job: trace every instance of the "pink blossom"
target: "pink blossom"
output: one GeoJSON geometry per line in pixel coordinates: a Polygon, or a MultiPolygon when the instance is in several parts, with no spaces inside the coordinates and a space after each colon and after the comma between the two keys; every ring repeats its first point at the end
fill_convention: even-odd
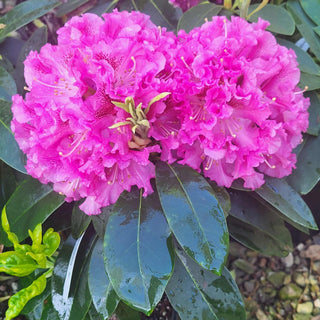
{"type": "Polygon", "coordinates": [[[297,86],[300,75],[294,52],[277,44],[273,35],[264,29],[269,25],[266,21],[260,20],[253,25],[238,17],[232,17],[230,22],[224,17],[213,17],[213,21],[193,30],[187,35],[183,30],[179,30],[179,42],[176,53],[176,64],[171,71],[177,86],[167,103],[171,101],[175,111],[179,111],[179,121],[181,128],[176,137],[175,150],[168,151],[167,159],[171,161],[178,160],[181,164],[186,164],[199,171],[222,186],[230,187],[233,181],[240,178],[244,180],[244,186],[253,189],[260,187],[264,183],[263,174],[279,178],[290,174],[295,165],[296,158],[292,151],[302,140],[302,132],[306,131],[308,124],[308,110],[309,100],[304,98],[302,92],[297,86]]]}
{"type": "Polygon", "coordinates": [[[54,190],[65,195],[67,201],[85,199],[80,208],[87,214],[99,214],[103,207],[115,202],[123,190],[130,190],[133,185],[144,189],[144,196],[153,192],[150,181],[155,175],[154,164],[149,160],[153,152],[160,152],[160,148],[153,140],[150,128],[166,107],[164,102],[168,96],[161,74],[166,71],[176,41],[174,35],[158,28],[150,22],[149,17],[137,12],[115,12],[104,15],[102,19],[92,14],[86,14],[72,19],[58,31],[58,46],[46,44],[39,53],[31,52],[25,62],[25,76],[28,89],[25,99],[18,95],[13,97],[13,114],[12,129],[21,148],[27,155],[27,172],[44,183],[53,183],[54,190]]]}

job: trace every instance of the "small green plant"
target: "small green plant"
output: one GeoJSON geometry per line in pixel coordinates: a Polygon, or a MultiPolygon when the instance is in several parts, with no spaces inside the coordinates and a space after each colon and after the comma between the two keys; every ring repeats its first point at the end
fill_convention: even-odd
{"type": "Polygon", "coordinates": [[[5,252],[0,254],[0,272],[4,272],[10,275],[20,277],[28,276],[36,270],[39,269],[48,269],[37,278],[27,287],[22,289],[12,296],[10,298],[8,302],[9,309],[6,312],[6,320],[10,320],[19,315],[28,301],[29,301],[34,297],[40,295],[44,290],[46,286],[47,278],[51,276],[54,265],[54,260],[52,256],[59,246],[60,242],[60,235],[51,228],[47,230],[42,237],[42,226],[40,222],[33,231],[29,230],[29,235],[32,241],[32,245],[24,244],[20,244],[17,235],[9,230],[10,228],[6,213],[6,208],[4,206],[1,217],[3,230],[7,233],[8,239],[13,245],[14,250],[5,252]]]}

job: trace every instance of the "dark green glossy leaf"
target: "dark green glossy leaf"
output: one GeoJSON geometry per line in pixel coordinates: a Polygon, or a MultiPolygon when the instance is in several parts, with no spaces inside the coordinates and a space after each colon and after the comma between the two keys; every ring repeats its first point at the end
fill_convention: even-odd
{"type": "Polygon", "coordinates": [[[52,303],[60,318],[66,320],[80,320],[84,318],[88,311],[91,303],[91,297],[88,286],[88,270],[91,251],[95,238],[91,230],[87,230],[77,241],[70,236],[63,245],[55,263],[52,279],[52,303]]]}
{"type": "Polygon", "coordinates": [[[278,247],[285,251],[289,252],[293,250],[293,247],[291,238],[291,234],[285,226],[283,220],[280,219],[279,216],[267,207],[263,205],[255,199],[251,197],[248,192],[232,191],[231,194],[231,198],[232,206],[230,214],[234,217],[248,224],[266,234],[272,238],[278,243],[278,247]]]}
{"type": "Polygon", "coordinates": [[[117,308],[116,313],[117,317],[121,320],[140,320],[141,318],[141,314],[137,311],[124,304],[123,302],[120,302],[117,308]]]}
{"type": "Polygon", "coordinates": [[[308,92],[304,94],[304,95],[310,99],[310,106],[308,110],[309,114],[309,126],[307,132],[308,134],[317,136],[320,132],[320,95],[315,92],[308,92]]]}
{"type": "Polygon", "coordinates": [[[56,11],[57,16],[60,17],[69,13],[78,8],[82,5],[90,1],[88,0],[68,0],[59,6],[56,11]]]}
{"type": "Polygon", "coordinates": [[[297,60],[299,65],[299,68],[302,72],[311,74],[320,75],[320,66],[316,64],[312,57],[306,52],[296,45],[290,41],[281,38],[277,38],[277,42],[281,45],[294,50],[297,56],[297,60]]]}
{"type": "Polygon", "coordinates": [[[0,18],[0,23],[7,26],[0,30],[0,39],[2,39],[8,35],[12,31],[16,30],[48,12],[60,4],[60,1],[54,0],[28,0],[17,5],[4,16],[0,18]]]}
{"type": "Polygon", "coordinates": [[[87,314],[85,319],[92,320],[104,320],[108,318],[104,318],[101,314],[98,313],[93,304],[94,303],[91,303],[88,313],[89,314],[87,314]]]}
{"type": "Polygon", "coordinates": [[[313,28],[313,30],[320,38],[320,26],[317,26],[313,28]]]}
{"type": "Polygon", "coordinates": [[[119,300],[110,282],[104,266],[103,247],[103,239],[98,239],[94,246],[91,257],[90,262],[88,276],[88,282],[93,304],[97,312],[101,315],[103,319],[109,318],[114,312],[118,304],[119,300]]]}
{"type": "Polygon", "coordinates": [[[12,114],[11,108],[12,102],[10,101],[11,102],[4,100],[0,99],[0,118],[3,123],[6,127],[10,128],[11,123],[13,115],[12,114]]]}
{"type": "Polygon", "coordinates": [[[32,35],[26,42],[22,48],[19,54],[15,67],[14,77],[17,85],[18,93],[23,96],[24,92],[25,81],[24,78],[24,65],[23,63],[31,50],[39,52],[40,48],[46,44],[48,35],[47,32],[47,27],[44,27],[37,29],[32,35]]]}
{"type": "Polygon", "coordinates": [[[286,4],[288,10],[291,14],[294,20],[299,31],[308,43],[312,52],[316,55],[319,60],[320,58],[320,43],[318,35],[313,31],[315,24],[310,20],[301,7],[299,2],[294,0],[289,0],[286,4]]]}
{"type": "Polygon", "coordinates": [[[189,167],[178,165],[169,165],[163,162],[158,162],[156,168],[156,182],[162,207],[164,211],[170,227],[178,241],[187,253],[203,267],[219,274],[224,265],[228,249],[228,235],[226,223],[223,211],[215,196],[214,191],[204,178],[197,172],[189,167]]]}
{"type": "Polygon", "coordinates": [[[58,314],[54,308],[52,303],[51,296],[49,296],[49,298],[45,301],[43,309],[41,316],[41,319],[37,318],[36,320],[61,320],[58,315],[58,314]]]}
{"type": "Polygon", "coordinates": [[[9,127],[3,122],[1,118],[0,119],[0,159],[15,169],[23,173],[26,173],[26,170],[24,166],[24,156],[19,147],[9,127]]]}
{"type": "Polygon", "coordinates": [[[221,319],[228,320],[246,320],[246,315],[241,295],[234,281],[226,268],[222,270],[221,276],[218,276],[209,271],[202,268],[186,255],[179,250],[177,250],[174,272],[167,286],[166,291],[168,297],[175,310],[179,313],[182,320],[217,320],[221,319]]]}
{"type": "Polygon", "coordinates": [[[79,208],[78,204],[76,203],[73,208],[72,212],[71,225],[72,236],[76,239],[80,237],[82,233],[86,230],[89,225],[91,221],[91,217],[87,215],[81,210],[79,208]]]}
{"type": "Polygon", "coordinates": [[[306,91],[310,91],[315,90],[320,88],[320,75],[310,74],[309,73],[301,72],[300,77],[300,81],[298,85],[301,89],[306,88],[306,91]]]}
{"type": "Polygon", "coordinates": [[[110,205],[107,207],[102,208],[102,212],[99,215],[91,216],[92,222],[95,230],[97,234],[100,238],[104,238],[107,222],[112,211],[113,205],[110,205]]]}
{"type": "Polygon", "coordinates": [[[288,184],[283,180],[275,178],[265,177],[265,184],[260,188],[255,190],[256,195],[257,194],[265,201],[280,212],[285,216],[296,223],[308,228],[317,230],[318,228],[313,216],[309,208],[298,193],[288,184]]]}
{"type": "Polygon", "coordinates": [[[0,208],[2,208],[9,199],[12,194],[15,190],[17,186],[17,184],[15,176],[15,171],[11,167],[7,166],[4,162],[0,161],[0,208]]]}
{"type": "Polygon", "coordinates": [[[213,16],[215,16],[219,14],[223,7],[221,6],[216,5],[213,3],[201,3],[198,5],[193,7],[184,13],[178,23],[178,30],[184,29],[187,33],[191,31],[193,28],[198,27],[205,23],[206,20],[211,21],[213,16]]]}
{"type": "Polygon", "coordinates": [[[320,136],[317,137],[307,136],[304,138],[306,141],[304,147],[298,156],[297,167],[293,172],[287,179],[288,183],[297,191],[302,194],[307,194],[313,189],[320,179],[320,165],[319,161],[320,157],[320,136]]]}
{"type": "Polygon", "coordinates": [[[135,0],[136,5],[139,11],[144,13],[150,16],[153,23],[159,26],[167,28],[167,30],[175,30],[179,19],[179,12],[181,12],[169,4],[167,0],[135,0]]]}
{"type": "Polygon", "coordinates": [[[11,75],[1,66],[0,67],[0,99],[2,99],[11,102],[11,97],[17,93],[17,90],[15,82],[11,75]]]}
{"type": "Polygon", "coordinates": [[[223,210],[225,217],[227,217],[231,209],[231,205],[230,196],[226,189],[224,187],[220,187],[213,181],[207,180],[214,192],[215,196],[217,199],[223,210]]]}
{"type": "MultiPolygon", "coordinates": [[[[28,235],[28,229],[33,230],[38,223],[41,223],[64,202],[64,197],[53,191],[51,186],[42,184],[38,181],[34,179],[28,178],[19,185],[6,204],[6,209],[8,218],[12,232],[16,233],[20,241],[24,240],[28,235]]],[[[7,246],[10,245],[1,227],[0,230],[0,242],[7,246]]]]}
{"type": "Polygon", "coordinates": [[[320,4],[320,0],[300,0],[300,3],[302,7],[305,12],[314,23],[320,26],[320,17],[319,12],[320,4]]]}
{"type": "Polygon", "coordinates": [[[119,1],[120,0],[109,0],[105,1],[99,1],[99,3],[94,7],[92,8],[87,12],[94,13],[100,16],[105,13],[107,12],[111,12],[116,6],[119,1]]]}
{"type": "Polygon", "coordinates": [[[104,240],[104,248],[105,264],[108,275],[114,289],[118,296],[128,304],[137,309],[149,315],[161,298],[172,271],[172,259],[167,246],[170,231],[162,211],[157,194],[154,193],[143,199],[139,190],[135,189],[130,192],[123,193],[113,208],[113,213],[110,217],[108,222],[104,240]]]}
{"type": "Polygon", "coordinates": [[[228,226],[231,237],[233,238],[245,246],[253,250],[264,254],[268,256],[285,256],[289,253],[287,251],[282,249],[279,244],[279,241],[275,241],[272,237],[249,224],[248,224],[229,215],[228,220],[228,226]]]}
{"type": "MultiPolygon", "coordinates": [[[[288,35],[292,35],[295,30],[295,23],[293,19],[289,13],[283,7],[276,5],[271,4],[267,4],[267,5],[253,15],[249,17],[249,21],[254,22],[258,21],[259,17],[270,22],[270,26],[266,29],[279,34],[288,35]]],[[[258,4],[254,4],[250,6],[248,12],[249,14],[257,8],[260,4],[259,2],[258,4]]]]}

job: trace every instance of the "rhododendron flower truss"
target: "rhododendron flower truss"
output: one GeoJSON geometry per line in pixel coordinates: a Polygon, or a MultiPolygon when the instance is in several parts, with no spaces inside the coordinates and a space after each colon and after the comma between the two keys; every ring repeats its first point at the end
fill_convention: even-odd
{"type": "Polygon", "coordinates": [[[21,148],[27,155],[27,172],[44,183],[52,182],[55,190],[65,195],[67,201],[85,199],[80,208],[87,214],[99,214],[103,207],[115,202],[123,190],[129,190],[134,185],[144,189],[144,196],[154,191],[149,182],[155,175],[154,165],[150,160],[150,155],[155,152],[160,152],[160,148],[151,134],[155,122],[166,107],[164,102],[170,94],[163,85],[163,77],[173,55],[172,51],[175,46],[175,37],[152,24],[147,16],[137,12],[128,13],[115,11],[100,18],[92,14],[86,14],[81,17],[75,17],[58,31],[58,45],[45,45],[39,53],[31,52],[25,62],[25,75],[28,91],[24,100],[19,94],[13,97],[13,114],[12,129],[21,148]]]}
{"type": "Polygon", "coordinates": [[[187,34],[183,30],[179,31],[179,43],[176,55],[176,66],[171,70],[178,86],[171,97],[180,113],[181,129],[178,134],[177,159],[199,171],[222,186],[230,187],[234,179],[243,178],[245,187],[256,189],[264,183],[263,174],[279,178],[290,174],[295,165],[296,158],[292,151],[302,140],[302,132],[307,130],[308,116],[307,109],[310,101],[304,98],[302,91],[297,86],[300,75],[294,52],[277,44],[273,35],[264,30],[269,24],[261,19],[253,25],[238,17],[232,17],[230,22],[224,17],[213,17],[213,20],[187,34]]]}

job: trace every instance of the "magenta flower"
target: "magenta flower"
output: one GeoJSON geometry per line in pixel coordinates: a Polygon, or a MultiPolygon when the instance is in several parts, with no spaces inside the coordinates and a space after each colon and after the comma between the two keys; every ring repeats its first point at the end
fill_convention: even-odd
{"type": "Polygon", "coordinates": [[[45,45],[39,53],[31,52],[25,62],[25,76],[28,89],[25,99],[18,95],[13,97],[13,114],[12,129],[21,148],[27,155],[27,172],[44,183],[53,183],[54,190],[66,196],[66,201],[85,199],[80,208],[87,214],[100,214],[100,208],[115,202],[123,190],[129,190],[134,185],[144,189],[144,195],[154,192],[149,181],[155,176],[154,165],[149,159],[152,152],[160,152],[160,147],[154,143],[154,139],[151,135],[153,124],[166,107],[164,103],[170,93],[165,91],[162,78],[170,59],[174,54],[170,52],[175,45],[175,36],[152,24],[147,16],[136,12],[115,12],[103,16],[104,20],[93,14],[86,14],[81,17],[75,17],[59,30],[58,46],[45,45]]]}
{"type": "Polygon", "coordinates": [[[187,10],[201,2],[201,0],[169,0],[170,3],[176,7],[177,7],[181,8],[183,12],[187,11],[187,10]]]}
{"type": "Polygon", "coordinates": [[[169,100],[179,114],[180,129],[175,144],[167,157],[170,162],[175,158],[182,164],[186,164],[199,171],[203,170],[204,175],[215,181],[222,186],[230,187],[234,180],[240,178],[244,180],[244,186],[253,189],[260,187],[264,183],[263,174],[279,178],[290,174],[295,165],[296,158],[292,151],[302,140],[302,132],[306,131],[308,124],[308,99],[303,98],[302,92],[297,86],[300,74],[294,52],[277,44],[273,35],[265,30],[269,23],[261,20],[253,25],[238,17],[233,17],[230,22],[224,17],[214,17],[212,22],[208,22],[186,34],[183,30],[179,31],[179,43],[176,53],[176,64],[171,71],[177,86],[169,100]]]}

